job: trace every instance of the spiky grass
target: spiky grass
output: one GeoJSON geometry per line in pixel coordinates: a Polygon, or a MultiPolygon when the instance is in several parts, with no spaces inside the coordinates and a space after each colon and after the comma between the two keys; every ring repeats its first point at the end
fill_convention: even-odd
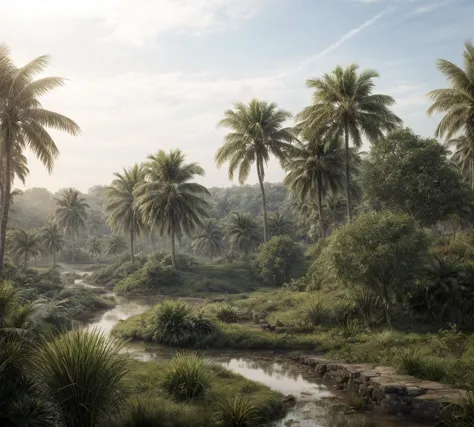
{"type": "Polygon", "coordinates": [[[262,421],[258,415],[258,408],[248,399],[242,395],[238,395],[232,399],[225,399],[219,403],[217,412],[215,417],[219,425],[223,427],[250,427],[261,423],[262,421]]]}
{"type": "Polygon", "coordinates": [[[126,357],[119,353],[122,348],[122,344],[113,338],[109,338],[98,330],[92,330],[80,329],[61,335],[49,342],[44,343],[35,361],[35,367],[41,380],[48,389],[51,396],[59,411],[62,420],[65,425],[72,427],[94,426],[120,411],[126,393],[126,389],[123,379],[128,370],[126,357]]]}
{"type": "Polygon", "coordinates": [[[170,395],[174,399],[178,401],[183,401],[195,399],[202,397],[209,388],[211,371],[202,358],[193,353],[189,354],[178,352],[167,364],[165,373],[162,384],[164,388],[170,395]]]}
{"type": "Polygon", "coordinates": [[[234,307],[227,303],[221,303],[214,306],[213,310],[216,318],[222,322],[227,323],[236,323],[239,319],[239,315],[238,310],[234,307]]]}
{"type": "Polygon", "coordinates": [[[305,310],[306,314],[306,319],[310,324],[314,325],[318,325],[322,323],[328,316],[328,308],[327,303],[323,300],[319,298],[313,298],[306,306],[305,310]]]}

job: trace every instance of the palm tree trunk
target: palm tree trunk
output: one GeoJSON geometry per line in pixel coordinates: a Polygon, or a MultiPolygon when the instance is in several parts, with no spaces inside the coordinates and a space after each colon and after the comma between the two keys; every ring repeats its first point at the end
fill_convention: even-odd
{"type": "Polygon", "coordinates": [[[172,264],[173,268],[176,268],[176,255],[175,238],[175,234],[173,230],[171,233],[171,252],[172,264]]]}
{"type": "Polygon", "coordinates": [[[130,231],[130,240],[131,258],[132,263],[133,265],[135,261],[134,254],[134,232],[132,231],[130,231]]]}
{"type": "Polygon", "coordinates": [[[257,174],[258,176],[261,193],[262,198],[264,226],[264,242],[268,242],[268,228],[267,211],[266,202],[265,191],[263,183],[263,166],[260,159],[257,159],[257,174]]]}
{"type": "Polygon", "coordinates": [[[24,268],[26,271],[27,267],[27,258],[28,260],[27,256],[27,252],[25,252],[24,257],[24,268]]]}
{"type": "Polygon", "coordinates": [[[352,222],[352,204],[350,188],[350,162],[349,139],[349,134],[348,125],[346,122],[345,127],[345,161],[346,189],[347,207],[348,223],[352,222]]]}
{"type": "Polygon", "coordinates": [[[322,195],[322,180],[321,175],[322,174],[318,173],[317,178],[317,187],[318,185],[317,192],[317,199],[319,215],[319,220],[320,224],[319,231],[320,238],[325,238],[325,232],[323,220],[323,216],[322,195]]]}
{"type": "Polygon", "coordinates": [[[57,251],[53,250],[53,269],[55,268],[56,264],[56,252],[57,251]]]}
{"type": "Polygon", "coordinates": [[[75,262],[75,233],[73,229],[72,238],[72,262],[75,262]]]}
{"type": "Polygon", "coordinates": [[[10,203],[11,181],[11,147],[13,140],[13,136],[10,128],[8,128],[4,139],[5,145],[5,155],[6,159],[5,170],[5,185],[2,204],[2,215],[0,227],[0,274],[4,273],[3,272],[6,240],[7,229],[8,223],[8,218],[10,203]]]}
{"type": "Polygon", "coordinates": [[[471,155],[470,167],[471,177],[471,186],[474,191],[474,151],[471,155]]]}

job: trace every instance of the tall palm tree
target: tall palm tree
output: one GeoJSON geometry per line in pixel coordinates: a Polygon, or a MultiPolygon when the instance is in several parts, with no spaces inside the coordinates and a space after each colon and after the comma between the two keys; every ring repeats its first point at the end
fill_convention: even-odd
{"type": "Polygon", "coordinates": [[[107,244],[105,248],[105,251],[107,255],[111,255],[116,257],[116,261],[118,262],[118,255],[119,255],[127,249],[127,244],[121,235],[112,235],[108,240],[107,244]]]}
{"type": "MultiPolygon", "coordinates": [[[[44,109],[37,98],[64,84],[64,79],[56,77],[46,77],[34,80],[35,75],[42,72],[48,64],[48,57],[40,56],[22,67],[17,68],[10,59],[8,48],[0,47],[0,132],[1,138],[0,151],[5,163],[5,177],[11,177],[12,173],[13,160],[15,153],[23,153],[26,148],[30,149],[40,160],[50,173],[53,168],[55,159],[59,152],[55,142],[46,130],[48,128],[65,131],[73,135],[79,134],[80,128],[74,121],[60,114],[44,109]]],[[[2,206],[2,216],[0,226],[0,274],[3,270],[6,237],[10,204],[11,180],[5,178],[2,206]]]]}
{"type": "Polygon", "coordinates": [[[204,170],[196,163],[185,163],[185,155],[179,150],[171,150],[168,154],[161,149],[157,154],[148,156],[148,162],[144,165],[146,180],[137,187],[136,191],[138,208],[149,228],[154,227],[161,236],[168,235],[171,241],[172,265],[176,267],[176,240],[177,236],[186,234],[191,235],[203,224],[203,220],[207,215],[208,203],[206,199],[210,194],[205,187],[191,181],[197,176],[204,176],[204,170]]]}
{"type": "Polygon", "coordinates": [[[63,235],[60,230],[57,224],[53,222],[50,222],[40,230],[40,234],[39,236],[46,253],[52,254],[53,258],[53,269],[56,265],[56,257],[57,253],[61,251],[65,245],[65,241],[63,235]]]}
{"type": "Polygon", "coordinates": [[[257,247],[261,241],[261,238],[259,233],[257,224],[250,214],[233,212],[226,230],[226,237],[229,242],[232,249],[242,252],[246,255],[257,247]]]}
{"type": "Polygon", "coordinates": [[[99,256],[102,252],[102,243],[100,238],[98,237],[90,237],[86,242],[85,246],[86,250],[91,257],[92,262],[94,262],[94,258],[95,256],[99,256]]]}
{"type": "Polygon", "coordinates": [[[347,210],[348,222],[352,221],[352,213],[349,140],[352,140],[353,146],[357,148],[361,147],[364,135],[371,143],[382,137],[384,132],[393,130],[403,122],[388,108],[396,102],[391,96],[373,93],[374,84],[373,80],[380,75],[374,70],[365,70],[358,73],[359,65],[353,64],[344,69],[340,66],[330,73],[325,75],[321,78],[307,80],[306,85],[313,90],[313,104],[307,107],[297,116],[297,120],[310,128],[325,126],[329,134],[338,135],[344,135],[345,163],[345,182],[347,202],[347,210]]]}
{"type": "Polygon", "coordinates": [[[24,262],[24,268],[26,269],[28,265],[29,258],[38,256],[41,252],[41,243],[40,236],[35,232],[31,230],[14,230],[9,239],[9,248],[13,256],[23,258],[24,262]]]}
{"type": "Polygon", "coordinates": [[[438,137],[444,137],[449,141],[457,134],[462,133],[466,139],[464,144],[471,147],[467,150],[463,150],[463,162],[469,162],[469,170],[471,170],[471,185],[474,190],[474,157],[471,155],[474,150],[474,46],[472,42],[467,41],[464,46],[464,69],[444,59],[439,59],[437,63],[437,68],[446,78],[450,84],[450,88],[434,90],[427,94],[434,102],[428,110],[428,116],[440,112],[445,114],[436,129],[435,134],[438,137]]]}
{"type": "MultiPolygon", "coordinates": [[[[319,228],[320,239],[325,237],[325,228],[322,222],[323,216],[323,199],[330,191],[335,192],[340,191],[344,186],[344,161],[345,157],[344,144],[340,136],[328,135],[321,129],[305,128],[302,132],[302,142],[298,142],[292,150],[292,156],[285,167],[288,172],[283,182],[289,189],[291,194],[303,201],[316,199],[320,221],[319,228]]],[[[352,161],[351,168],[355,166],[352,161]]]]}
{"type": "Polygon", "coordinates": [[[269,232],[270,236],[290,235],[293,233],[294,227],[293,222],[289,218],[284,215],[280,214],[280,212],[276,212],[271,215],[268,220],[269,232]]]}
{"type": "Polygon", "coordinates": [[[212,220],[208,220],[204,225],[201,231],[197,234],[195,238],[192,242],[192,247],[194,252],[206,254],[211,259],[222,251],[222,232],[220,227],[212,220]]]}
{"type": "Polygon", "coordinates": [[[235,172],[238,171],[239,183],[244,184],[249,175],[252,164],[256,164],[257,174],[261,192],[263,209],[264,241],[268,241],[268,227],[267,210],[264,185],[265,167],[272,155],[282,163],[286,161],[288,156],[287,152],[294,138],[292,128],[284,126],[285,122],[291,118],[291,114],[280,108],[274,103],[254,99],[247,104],[238,102],[234,106],[234,110],[230,109],[225,112],[223,119],[219,122],[219,126],[232,130],[226,135],[224,145],[216,152],[215,159],[218,167],[222,166],[225,162],[229,162],[229,179],[233,179],[235,172]]]}
{"type": "Polygon", "coordinates": [[[64,190],[60,197],[55,199],[56,203],[56,208],[53,214],[53,219],[60,227],[64,229],[65,234],[71,235],[72,240],[72,261],[75,262],[75,237],[79,235],[80,229],[85,227],[85,223],[87,216],[86,210],[89,206],[78,190],[73,188],[69,188],[64,190]]]}
{"type": "Polygon", "coordinates": [[[135,189],[144,181],[144,170],[142,166],[136,164],[128,169],[124,169],[122,173],[114,173],[116,178],[111,185],[106,188],[104,193],[105,205],[104,209],[109,223],[113,230],[129,234],[131,255],[132,263],[134,263],[134,237],[139,235],[144,229],[144,225],[142,217],[137,206],[135,189]]]}

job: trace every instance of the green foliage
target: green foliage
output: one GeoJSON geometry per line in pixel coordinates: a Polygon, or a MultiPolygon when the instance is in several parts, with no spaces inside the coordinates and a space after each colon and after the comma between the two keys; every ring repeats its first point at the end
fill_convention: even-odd
{"type": "Polygon", "coordinates": [[[116,284],[141,268],[145,264],[148,259],[149,258],[143,255],[136,256],[134,264],[130,260],[129,254],[123,254],[118,258],[118,263],[107,266],[93,273],[88,280],[100,285],[114,285],[116,284]]]}
{"type": "Polygon", "coordinates": [[[216,256],[220,254],[222,250],[223,240],[222,232],[219,226],[213,221],[209,220],[204,225],[201,231],[196,236],[192,243],[192,247],[194,252],[202,255],[207,256],[211,259],[216,256]]]}
{"type": "Polygon", "coordinates": [[[401,295],[414,280],[420,268],[424,266],[427,253],[427,240],[423,231],[419,229],[413,219],[406,216],[387,212],[378,213],[372,212],[360,216],[351,224],[338,230],[332,238],[327,250],[328,266],[333,270],[337,279],[348,286],[356,286],[361,285],[370,289],[383,300],[387,323],[391,323],[391,307],[394,295],[401,295]]]}
{"type": "Polygon", "coordinates": [[[371,206],[378,210],[396,210],[412,216],[420,222],[427,225],[431,225],[454,214],[471,217],[474,204],[474,198],[472,192],[462,180],[461,175],[449,161],[447,157],[447,150],[434,139],[430,138],[426,139],[414,134],[412,130],[406,128],[394,131],[379,141],[372,147],[370,160],[367,165],[364,181],[364,188],[371,206]]]}
{"type": "Polygon", "coordinates": [[[85,248],[88,253],[91,257],[92,261],[93,261],[95,256],[99,256],[102,252],[102,243],[100,238],[98,237],[92,237],[87,240],[85,244],[85,248]]]}
{"type": "Polygon", "coordinates": [[[233,306],[228,303],[219,303],[212,306],[212,311],[218,320],[225,323],[234,323],[238,322],[239,318],[239,313],[237,308],[233,306]]]}
{"type": "Polygon", "coordinates": [[[41,239],[39,235],[35,231],[31,230],[14,230],[7,242],[9,249],[13,256],[23,260],[23,265],[26,270],[29,261],[31,257],[35,257],[39,255],[41,251],[41,239]]]}
{"type": "Polygon", "coordinates": [[[314,298],[308,302],[304,311],[307,321],[311,324],[316,326],[327,320],[328,316],[328,307],[325,301],[318,298],[314,298]]]}
{"type": "Polygon", "coordinates": [[[384,314],[384,308],[380,297],[375,294],[370,289],[357,287],[350,294],[350,298],[356,310],[363,320],[367,328],[374,328],[382,322],[384,314]]]}
{"type": "Polygon", "coordinates": [[[156,306],[153,322],[153,340],[167,345],[183,347],[192,347],[205,345],[208,340],[217,333],[217,328],[212,321],[201,312],[196,314],[193,306],[183,301],[171,300],[165,300],[156,306]]]}
{"type": "Polygon", "coordinates": [[[63,334],[49,342],[45,342],[36,360],[35,367],[41,380],[47,388],[49,393],[58,409],[62,422],[66,425],[72,427],[93,427],[114,415],[120,410],[125,397],[125,385],[123,378],[127,372],[127,364],[125,356],[120,354],[121,344],[114,339],[108,338],[99,331],[90,331],[83,329],[63,334]]]}
{"type": "Polygon", "coordinates": [[[65,245],[65,241],[63,236],[59,229],[58,225],[54,223],[50,222],[40,230],[39,236],[41,240],[44,249],[46,253],[53,255],[53,267],[55,266],[56,254],[62,250],[65,245]]]}
{"type": "Polygon", "coordinates": [[[278,236],[273,238],[259,247],[257,256],[255,262],[257,270],[264,282],[271,285],[279,286],[300,274],[304,259],[301,248],[288,236],[278,236]]]}
{"type": "Polygon", "coordinates": [[[127,249],[127,245],[123,237],[119,235],[111,235],[108,239],[105,249],[106,254],[109,255],[116,257],[118,262],[118,256],[122,253],[127,249]]]}
{"type": "Polygon", "coordinates": [[[247,255],[257,247],[261,240],[257,224],[253,218],[248,214],[234,212],[230,218],[229,222],[226,227],[226,238],[234,251],[241,252],[247,255]]]}
{"type": "Polygon", "coordinates": [[[185,401],[200,398],[209,389],[210,383],[210,370],[202,358],[194,354],[177,353],[166,365],[166,371],[162,383],[164,388],[170,395],[174,399],[178,401],[185,401]]]}
{"type": "Polygon", "coordinates": [[[246,396],[238,395],[231,399],[225,399],[220,402],[217,413],[215,415],[218,425],[224,427],[253,427],[261,422],[258,409],[246,396]]]}
{"type": "Polygon", "coordinates": [[[442,415],[442,419],[443,423],[450,427],[470,427],[474,426],[474,393],[471,389],[469,391],[461,395],[456,403],[450,405],[446,407],[443,411],[442,415]]]}
{"type": "Polygon", "coordinates": [[[291,236],[294,231],[294,225],[292,221],[286,216],[281,214],[280,212],[276,212],[269,216],[268,221],[269,238],[277,236],[286,235],[291,236]]]}

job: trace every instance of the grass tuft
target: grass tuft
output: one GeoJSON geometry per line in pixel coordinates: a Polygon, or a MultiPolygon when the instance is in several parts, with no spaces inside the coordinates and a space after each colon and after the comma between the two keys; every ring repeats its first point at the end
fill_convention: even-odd
{"type": "Polygon", "coordinates": [[[254,426],[262,422],[258,414],[258,409],[249,399],[242,395],[238,395],[231,399],[224,399],[218,406],[218,410],[215,417],[219,425],[223,427],[249,427],[254,426]]]}

